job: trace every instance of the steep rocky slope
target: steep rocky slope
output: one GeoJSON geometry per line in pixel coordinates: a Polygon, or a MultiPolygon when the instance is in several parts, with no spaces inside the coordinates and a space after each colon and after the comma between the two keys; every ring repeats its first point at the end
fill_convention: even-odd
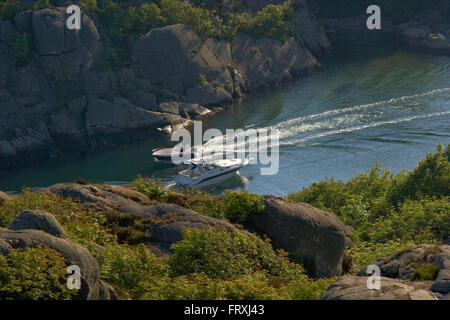
{"type": "MultiPolygon", "coordinates": [[[[110,56],[108,44],[96,14],[82,12],[81,30],[68,30],[65,26],[67,15],[64,7],[21,12],[9,19],[0,19],[0,168],[9,168],[56,156],[66,151],[83,150],[101,145],[111,145],[165,132],[191,124],[192,119],[206,115],[215,107],[222,106],[245,93],[293,79],[309,73],[320,64],[315,59],[329,50],[329,42],[322,28],[303,1],[298,1],[296,31],[302,36],[297,40],[292,37],[283,42],[267,38],[254,38],[239,32],[232,40],[202,39],[188,26],[177,24],[153,29],[137,39],[130,37],[126,50],[128,58],[119,69],[108,69],[105,65],[110,56]]],[[[247,1],[250,12],[259,9],[269,2],[247,1]]]]}

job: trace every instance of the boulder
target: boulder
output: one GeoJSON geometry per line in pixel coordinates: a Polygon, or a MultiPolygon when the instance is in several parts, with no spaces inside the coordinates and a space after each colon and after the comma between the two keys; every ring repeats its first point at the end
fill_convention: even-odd
{"type": "MultiPolygon", "coordinates": [[[[443,244],[439,245],[423,244],[408,248],[390,256],[374,261],[371,265],[376,265],[380,268],[382,276],[404,280],[417,281],[416,275],[424,266],[428,269],[434,265],[435,267],[435,274],[432,280],[431,290],[444,295],[450,293],[450,245],[443,244]]],[[[365,274],[367,266],[357,273],[361,276],[365,274]]]]}
{"type": "MultiPolygon", "coordinates": [[[[377,265],[381,271],[381,275],[385,277],[396,278],[404,280],[413,280],[416,270],[426,263],[432,263],[436,265],[439,258],[440,252],[439,246],[425,244],[423,245],[415,246],[401,251],[390,256],[372,262],[371,265],[377,265]]],[[[366,266],[358,272],[358,275],[365,275],[366,266]]]]}
{"type": "Polygon", "coordinates": [[[5,255],[15,249],[23,249],[31,247],[42,246],[49,247],[61,253],[67,264],[70,265],[74,264],[80,267],[81,273],[81,287],[75,299],[89,300],[106,299],[106,298],[117,297],[113,289],[109,286],[104,286],[100,279],[100,273],[98,263],[87,249],[80,245],[65,239],[59,238],[38,230],[20,230],[16,231],[0,229],[0,252],[5,255]]]}
{"type": "Polygon", "coordinates": [[[431,289],[433,291],[441,293],[450,297],[450,245],[442,245],[439,247],[440,251],[438,255],[437,266],[438,264],[438,272],[436,277],[433,282],[431,289]]]}
{"type": "Polygon", "coordinates": [[[64,197],[69,197],[77,201],[79,201],[86,210],[117,211],[132,213],[142,212],[142,205],[150,203],[149,198],[143,194],[125,187],[102,184],[95,185],[91,184],[67,183],[60,183],[51,186],[47,189],[51,192],[64,197]]]}
{"type": "Polygon", "coordinates": [[[81,25],[81,30],[70,30],[66,27],[66,23],[68,16],[64,7],[57,7],[59,8],[38,10],[32,12],[31,23],[32,36],[35,47],[39,55],[39,61],[44,68],[51,73],[57,73],[66,72],[70,74],[75,74],[83,70],[88,70],[93,66],[103,61],[106,57],[106,51],[94,22],[90,19],[88,15],[82,12],[81,25]]]}
{"type": "Polygon", "coordinates": [[[335,283],[328,288],[326,293],[319,299],[324,300],[438,300],[437,296],[429,291],[429,284],[406,282],[389,278],[383,277],[380,278],[381,289],[369,289],[367,286],[368,277],[350,276],[343,276],[335,283]]]}
{"type": "Polygon", "coordinates": [[[237,231],[238,229],[231,224],[220,220],[199,214],[193,211],[174,204],[161,203],[146,207],[140,215],[152,219],[153,223],[147,226],[147,230],[151,234],[152,238],[156,239],[158,247],[162,249],[170,252],[170,247],[172,244],[182,240],[182,233],[183,229],[188,228],[204,229],[209,228],[222,231],[237,231]]]}
{"type": "Polygon", "coordinates": [[[81,202],[82,206],[87,210],[110,211],[117,211],[130,214],[138,215],[145,218],[145,228],[154,241],[151,251],[156,253],[160,256],[164,256],[170,252],[170,246],[174,243],[182,240],[182,230],[185,228],[213,228],[217,230],[234,231],[238,229],[230,223],[199,214],[193,211],[174,204],[154,204],[144,195],[138,192],[125,187],[108,185],[107,184],[99,185],[85,184],[66,183],[62,184],[57,184],[49,187],[49,191],[65,197],[70,197],[81,202]]]}
{"type": "Polygon", "coordinates": [[[8,227],[8,229],[13,230],[24,230],[29,229],[40,230],[54,236],[61,237],[67,237],[67,233],[65,232],[63,228],[57,220],[53,215],[45,211],[39,210],[24,210],[17,216],[15,218],[8,227]]]}
{"type": "Polygon", "coordinates": [[[256,217],[249,223],[251,227],[262,233],[266,234],[272,241],[274,246],[290,252],[293,256],[300,257],[305,267],[310,274],[316,277],[331,277],[342,273],[343,254],[345,247],[346,240],[345,225],[333,214],[313,207],[307,204],[287,202],[278,198],[266,197],[265,202],[266,211],[256,217]]]}

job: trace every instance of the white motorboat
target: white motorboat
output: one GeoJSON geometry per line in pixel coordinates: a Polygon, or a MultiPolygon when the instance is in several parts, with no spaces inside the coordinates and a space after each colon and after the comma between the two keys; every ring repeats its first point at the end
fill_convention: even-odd
{"type": "Polygon", "coordinates": [[[232,177],[241,168],[249,164],[249,159],[240,160],[242,159],[234,159],[232,160],[218,160],[209,162],[205,162],[205,160],[196,160],[186,161],[185,164],[189,166],[186,170],[181,171],[178,175],[175,180],[180,185],[193,188],[198,188],[222,182],[232,177]]]}
{"type": "MultiPolygon", "coordinates": [[[[171,161],[172,159],[172,153],[177,151],[174,151],[174,148],[163,148],[159,149],[156,149],[152,150],[152,156],[158,160],[165,161],[171,161]]],[[[190,159],[192,159],[196,157],[196,148],[188,148],[188,147],[184,149],[182,148],[177,152],[179,152],[179,156],[185,157],[183,156],[187,155],[190,159]]]]}

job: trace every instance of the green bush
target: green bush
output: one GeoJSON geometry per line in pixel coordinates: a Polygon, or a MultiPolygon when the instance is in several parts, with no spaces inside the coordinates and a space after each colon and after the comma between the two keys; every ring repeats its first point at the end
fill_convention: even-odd
{"type": "Polygon", "coordinates": [[[19,0],[3,0],[1,1],[0,2],[0,16],[4,18],[9,19],[15,16],[15,15],[23,10],[23,6],[21,4],[19,0]]]}
{"type": "Polygon", "coordinates": [[[406,201],[398,211],[392,211],[385,217],[369,221],[359,227],[353,235],[355,239],[359,239],[365,241],[373,241],[381,243],[388,240],[399,239],[406,241],[413,241],[419,243],[446,240],[450,235],[450,197],[439,199],[425,199],[418,201],[406,201]]]}
{"type": "Polygon", "coordinates": [[[67,300],[77,293],[68,289],[66,283],[67,279],[66,270],[67,266],[61,254],[51,248],[36,247],[23,250],[18,249],[14,250],[6,256],[0,255],[0,300],[67,300]]]}
{"type": "Polygon", "coordinates": [[[187,201],[182,205],[198,213],[218,219],[224,219],[223,207],[222,203],[219,197],[210,194],[197,189],[182,188],[183,193],[187,195],[187,201]]]}
{"type": "Polygon", "coordinates": [[[307,202],[317,207],[334,212],[343,222],[356,228],[353,238],[358,241],[373,241],[379,243],[397,239],[416,242],[445,240],[449,236],[450,228],[450,203],[449,199],[450,189],[450,164],[449,160],[450,144],[445,148],[439,144],[434,154],[430,153],[420,161],[417,167],[411,171],[404,171],[394,176],[387,170],[382,171],[379,163],[366,174],[359,174],[346,182],[330,180],[315,183],[298,193],[288,195],[287,199],[291,201],[307,202]]]}
{"type": "Polygon", "coordinates": [[[186,275],[196,273],[205,273],[208,277],[222,279],[234,279],[245,275],[249,275],[259,271],[272,275],[286,275],[290,272],[302,271],[300,267],[291,269],[298,265],[290,264],[284,252],[275,252],[272,247],[268,239],[264,241],[252,234],[246,234],[236,231],[232,232],[208,230],[186,229],[183,233],[183,240],[172,245],[174,253],[169,259],[169,265],[173,275],[186,275]]]}
{"type": "Polygon", "coordinates": [[[280,5],[268,5],[258,12],[254,18],[252,18],[248,24],[243,26],[243,31],[246,32],[255,37],[267,37],[277,39],[284,41],[290,36],[293,35],[294,29],[294,10],[289,0],[280,5]]]}
{"type": "Polygon", "coordinates": [[[414,272],[413,279],[415,281],[429,281],[434,280],[436,276],[438,271],[438,267],[433,263],[428,262],[416,267],[414,272]]]}
{"type": "Polygon", "coordinates": [[[383,243],[371,242],[365,242],[361,241],[356,243],[353,247],[346,251],[347,254],[352,257],[353,261],[359,269],[366,266],[378,259],[386,257],[415,245],[414,241],[402,241],[397,239],[395,240],[390,240],[383,243]]]}
{"type": "Polygon", "coordinates": [[[449,159],[450,149],[450,143],[445,149],[440,143],[435,153],[428,153],[425,158],[421,160],[416,168],[412,171],[404,171],[396,176],[393,182],[388,198],[391,203],[397,206],[407,200],[417,200],[426,197],[441,197],[450,196],[450,163],[449,159]]]}
{"type": "Polygon", "coordinates": [[[68,233],[71,240],[83,244],[93,242],[100,244],[105,244],[116,239],[105,226],[105,219],[104,215],[83,211],[79,203],[75,202],[70,198],[65,198],[47,191],[33,191],[28,188],[24,188],[21,195],[15,197],[11,200],[5,200],[0,206],[0,227],[7,227],[18,214],[24,210],[44,210],[54,215],[68,233]]]}
{"type": "Polygon", "coordinates": [[[79,3],[81,8],[86,11],[91,12],[97,12],[98,10],[97,4],[97,0],[80,0],[79,3]]]}
{"type": "Polygon", "coordinates": [[[226,191],[223,197],[222,201],[224,217],[228,219],[233,222],[244,223],[249,217],[257,215],[263,212],[265,208],[264,205],[264,197],[256,194],[250,193],[246,191],[226,191]]]}
{"type": "Polygon", "coordinates": [[[148,299],[155,299],[159,298],[158,288],[163,287],[165,282],[167,282],[167,269],[166,265],[159,261],[158,258],[149,252],[143,244],[133,248],[127,245],[116,245],[106,246],[106,250],[96,253],[96,257],[99,263],[101,274],[101,278],[119,290],[117,290],[124,298],[128,295],[134,299],[141,299],[145,294],[148,299]]]}
{"type": "Polygon", "coordinates": [[[166,201],[170,194],[164,186],[160,180],[143,179],[139,174],[133,183],[137,188],[139,192],[143,193],[151,199],[155,200],[166,201]]]}

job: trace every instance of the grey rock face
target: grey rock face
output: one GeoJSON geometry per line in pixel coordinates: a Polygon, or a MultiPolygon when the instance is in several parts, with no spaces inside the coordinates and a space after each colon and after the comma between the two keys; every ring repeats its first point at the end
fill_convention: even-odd
{"type": "Polygon", "coordinates": [[[67,235],[63,228],[52,214],[41,210],[25,210],[20,213],[12,222],[8,227],[8,229],[13,230],[20,230],[29,229],[40,230],[54,236],[61,237],[66,237],[67,235]]]}
{"type": "Polygon", "coordinates": [[[327,292],[320,298],[326,300],[441,300],[445,300],[449,298],[450,290],[450,246],[444,244],[439,246],[435,245],[423,244],[406,249],[388,257],[375,261],[370,265],[377,265],[381,271],[381,278],[380,289],[368,290],[367,283],[368,278],[366,275],[367,266],[358,272],[357,276],[345,276],[340,278],[336,283],[329,287],[327,292]],[[434,279],[424,281],[415,277],[416,272],[423,268],[426,263],[428,265],[427,270],[430,270],[429,265],[436,265],[436,275],[434,279]]]}
{"type": "Polygon", "coordinates": [[[82,70],[87,70],[106,57],[106,52],[94,22],[82,11],[81,30],[68,30],[65,25],[68,17],[66,13],[66,8],[55,8],[33,11],[31,21],[32,34],[35,47],[39,54],[39,61],[45,68],[52,72],[59,72],[64,71],[72,73],[77,73],[82,70]]]}
{"type": "Polygon", "coordinates": [[[36,230],[24,230],[14,231],[3,229],[0,232],[0,252],[5,255],[15,249],[21,249],[39,246],[39,245],[49,247],[61,253],[68,265],[75,264],[80,267],[81,273],[81,288],[77,295],[76,299],[89,300],[105,299],[108,297],[117,297],[112,288],[108,286],[104,286],[100,280],[100,274],[97,262],[87,249],[80,245],[72,242],[68,240],[53,236],[42,231],[36,230]]]}
{"type": "MultiPolygon", "coordinates": [[[[421,269],[424,265],[436,265],[436,276],[432,283],[431,290],[442,294],[446,294],[450,293],[450,245],[438,245],[423,244],[409,248],[390,256],[373,262],[372,264],[379,266],[381,271],[381,275],[385,277],[396,278],[404,280],[415,280],[416,272],[421,269]]],[[[368,268],[364,268],[358,272],[358,275],[365,275],[365,270],[368,268]]]]}
{"type": "Polygon", "coordinates": [[[249,225],[263,233],[267,234],[272,241],[275,247],[281,248],[296,255],[300,255],[307,270],[313,275],[319,277],[330,277],[342,274],[342,261],[346,238],[344,224],[333,214],[313,207],[307,204],[286,202],[281,199],[267,197],[265,201],[266,211],[262,214],[257,216],[249,225]]]}
{"type": "Polygon", "coordinates": [[[338,281],[328,288],[327,292],[321,297],[321,300],[438,300],[437,296],[429,291],[429,284],[404,282],[402,281],[389,278],[381,277],[380,282],[381,286],[381,290],[373,289],[374,290],[368,289],[367,284],[368,277],[348,276],[343,276],[338,281]]]}
{"type": "MultiPolygon", "coordinates": [[[[58,8],[19,12],[12,20],[0,20],[0,168],[7,168],[20,166],[30,162],[54,157],[68,150],[84,150],[100,145],[109,146],[145,137],[155,133],[171,133],[175,129],[191,125],[191,120],[212,113],[205,107],[218,108],[247,92],[282,82],[311,71],[318,64],[309,51],[318,52],[327,47],[319,26],[305,6],[297,28],[305,35],[301,45],[292,38],[284,43],[269,39],[253,39],[240,33],[232,42],[218,39],[201,39],[190,27],[179,24],[151,30],[137,40],[129,39],[129,64],[118,71],[99,71],[98,67],[108,59],[101,35],[94,21],[98,21],[96,15],[82,12],[82,30],[68,30],[65,25],[67,15],[63,1],[57,1],[58,8]],[[13,44],[16,32],[29,34],[31,55],[38,65],[18,66],[13,44]],[[83,101],[74,102],[65,100],[69,95],[82,96],[83,101]],[[121,96],[128,99],[111,98],[121,96]]],[[[273,2],[265,0],[244,1],[238,11],[252,13],[273,2]]],[[[211,1],[206,4],[220,7],[226,11],[233,8],[232,3],[211,1]]]]}
{"type": "Polygon", "coordinates": [[[64,197],[70,197],[75,200],[81,202],[85,209],[95,209],[107,211],[110,210],[115,210],[130,213],[142,212],[142,204],[147,204],[150,200],[146,196],[140,193],[121,186],[105,185],[78,184],[76,183],[61,183],[53,185],[48,188],[50,192],[57,194],[64,197]]]}
{"type": "Polygon", "coordinates": [[[323,27],[318,21],[317,19],[308,8],[308,6],[305,0],[296,0],[292,2],[299,7],[296,11],[295,24],[296,30],[300,36],[304,43],[307,49],[316,57],[320,57],[328,53],[331,49],[331,45],[323,27]]]}
{"type": "Polygon", "coordinates": [[[210,39],[204,41],[188,26],[178,24],[160,28],[153,29],[134,43],[131,50],[131,58],[134,63],[134,71],[139,77],[147,79],[153,83],[158,84],[178,94],[182,94],[189,88],[197,86],[201,75],[206,78],[219,84],[232,86],[232,77],[228,69],[231,61],[231,51],[229,42],[210,39]]]}
{"type": "Polygon", "coordinates": [[[172,244],[182,240],[182,230],[186,228],[191,228],[202,229],[211,228],[222,231],[237,231],[238,229],[229,223],[199,214],[193,211],[174,204],[166,204],[162,203],[146,207],[141,214],[146,217],[151,217],[158,222],[148,227],[148,231],[154,238],[158,239],[157,245],[161,248],[169,251],[172,244]]]}
{"type": "Polygon", "coordinates": [[[438,248],[442,251],[439,253],[437,262],[438,266],[438,272],[436,278],[433,282],[431,289],[432,291],[439,292],[443,294],[448,296],[450,293],[450,245],[442,245],[438,248]]]}
{"type": "MultiPolygon", "coordinates": [[[[398,278],[404,280],[412,280],[414,276],[415,270],[425,263],[432,263],[437,264],[440,250],[435,245],[421,245],[412,247],[385,258],[376,261],[370,264],[379,266],[381,271],[382,276],[393,278],[398,278]]],[[[366,267],[358,272],[358,275],[365,275],[366,267]]]]}
{"type": "Polygon", "coordinates": [[[232,53],[237,65],[237,71],[243,76],[247,90],[251,91],[260,88],[276,84],[308,73],[318,66],[318,62],[306,48],[302,47],[291,37],[284,43],[280,41],[267,38],[255,39],[243,33],[239,33],[233,40],[232,53]]]}
{"type": "Polygon", "coordinates": [[[112,102],[102,99],[93,99],[88,104],[86,111],[86,129],[90,137],[99,136],[107,136],[147,129],[154,130],[158,127],[161,128],[168,125],[175,125],[186,122],[178,116],[172,114],[172,116],[145,110],[132,104],[131,102],[125,99],[116,99],[112,102]]]}

